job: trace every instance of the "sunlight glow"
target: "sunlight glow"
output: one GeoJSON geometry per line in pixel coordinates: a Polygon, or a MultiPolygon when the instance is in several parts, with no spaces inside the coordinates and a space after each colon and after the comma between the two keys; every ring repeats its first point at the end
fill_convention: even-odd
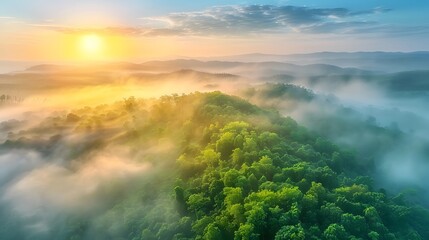
{"type": "Polygon", "coordinates": [[[80,41],[80,46],[81,50],[86,56],[93,57],[97,57],[101,54],[103,46],[103,42],[100,36],[99,36],[95,34],[90,34],[82,37],[80,41]]]}

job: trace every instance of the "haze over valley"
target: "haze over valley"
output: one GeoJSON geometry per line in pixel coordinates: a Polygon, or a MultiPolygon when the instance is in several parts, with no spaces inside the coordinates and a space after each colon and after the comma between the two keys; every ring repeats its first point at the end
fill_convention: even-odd
{"type": "Polygon", "coordinates": [[[386,1],[317,2],[313,1],[250,1],[177,3],[169,0],[140,2],[130,1],[76,1],[75,6],[63,0],[50,4],[39,1],[18,0],[13,3],[0,3],[0,173],[0,239],[142,239],[233,239],[238,240],[279,239],[429,239],[429,189],[428,183],[429,159],[429,51],[427,47],[426,2],[414,6],[386,1]]]}

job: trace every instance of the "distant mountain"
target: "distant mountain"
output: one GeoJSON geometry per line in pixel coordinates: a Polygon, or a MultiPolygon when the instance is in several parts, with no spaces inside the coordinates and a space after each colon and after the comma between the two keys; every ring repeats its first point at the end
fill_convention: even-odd
{"type": "Polygon", "coordinates": [[[242,62],[220,61],[204,61],[185,59],[175,59],[177,60],[157,61],[150,61],[139,64],[122,62],[116,63],[107,63],[83,66],[61,65],[54,65],[46,64],[33,66],[25,70],[27,72],[66,72],[73,73],[86,72],[84,73],[93,72],[130,71],[153,73],[163,73],[179,71],[186,69],[190,69],[201,72],[220,73],[229,73],[237,75],[243,75],[247,77],[258,77],[262,75],[287,74],[301,75],[350,74],[360,75],[370,73],[369,71],[353,68],[346,68],[338,67],[333,65],[316,63],[318,64],[300,65],[281,62],[242,62]]]}
{"type": "MultiPolygon", "coordinates": [[[[93,86],[105,84],[114,84],[127,79],[132,79],[141,82],[179,82],[184,83],[190,81],[202,84],[216,84],[223,81],[233,82],[242,78],[237,75],[226,73],[212,73],[197,71],[189,69],[181,69],[176,71],[156,73],[136,71],[127,72],[118,78],[118,74],[112,74],[110,71],[115,71],[110,68],[105,68],[110,70],[108,71],[101,68],[92,69],[86,68],[81,68],[70,66],[44,65],[40,65],[28,69],[23,72],[17,72],[9,74],[0,74],[0,84],[3,88],[12,89],[29,90],[63,88],[77,86],[93,86]]],[[[114,65],[120,69],[124,69],[114,65]]],[[[132,65],[122,66],[128,67],[132,65]]]]}
{"type": "MultiPolygon", "coordinates": [[[[371,84],[392,92],[408,92],[429,91],[429,69],[406,71],[399,71],[400,67],[392,67],[395,72],[381,72],[364,70],[357,68],[348,68],[318,63],[305,65],[301,65],[283,62],[259,62],[205,61],[186,59],[163,61],[152,61],[141,63],[134,63],[122,62],[80,66],[76,65],[60,65],[46,64],[33,66],[23,71],[0,75],[0,84],[20,84],[44,87],[62,85],[89,85],[109,83],[113,83],[118,80],[118,76],[129,77],[139,80],[149,81],[154,80],[158,81],[165,80],[195,80],[199,82],[210,81],[234,81],[240,79],[245,79],[252,82],[267,82],[290,83],[298,85],[304,85],[311,88],[323,86],[327,89],[334,89],[340,85],[358,81],[371,84]]],[[[424,52],[417,53],[320,53],[300,55],[292,55],[298,59],[323,57],[328,61],[337,61],[336,56],[361,61],[365,58],[379,59],[384,58],[385,62],[380,61],[379,67],[387,62],[399,61],[399,55],[405,59],[412,56],[422,55],[421,59],[429,55],[424,52]]],[[[241,55],[246,57],[265,56],[267,55],[241,55]]],[[[273,55],[280,58],[280,55],[273,55]]]]}
{"type": "Polygon", "coordinates": [[[30,72],[43,72],[54,71],[52,72],[59,71],[63,71],[68,70],[73,67],[69,65],[65,65],[47,64],[42,64],[38,65],[32,66],[26,69],[25,70],[25,71],[30,72]]]}
{"type": "Polygon", "coordinates": [[[0,73],[8,73],[16,71],[21,71],[31,66],[34,66],[40,64],[42,63],[39,61],[16,61],[0,60],[0,73]]]}
{"type": "Polygon", "coordinates": [[[303,54],[280,55],[270,54],[262,54],[258,53],[210,58],[206,58],[203,60],[213,60],[251,62],[262,62],[271,61],[284,62],[296,64],[326,64],[335,65],[341,67],[348,67],[364,69],[374,71],[393,72],[417,70],[429,70],[429,51],[422,51],[420,52],[323,52],[303,54]]]}
{"type": "MultiPolygon", "coordinates": [[[[286,67],[294,67],[297,65],[306,65],[319,64],[332,65],[344,68],[353,68],[390,73],[395,72],[421,70],[429,70],[429,51],[422,51],[418,52],[321,52],[302,54],[287,54],[283,55],[277,54],[268,54],[256,53],[228,56],[197,58],[182,57],[182,59],[159,61],[148,61],[140,64],[127,62],[101,63],[89,66],[91,68],[97,66],[101,69],[117,70],[144,71],[176,71],[182,69],[192,69],[206,71],[208,67],[212,70],[221,69],[229,69],[244,66],[242,65],[251,66],[256,63],[260,66],[263,65],[272,65],[275,63],[279,66],[286,67]]],[[[22,62],[0,61],[0,72],[5,72],[16,71],[32,65],[30,62],[22,62]]],[[[27,71],[55,71],[62,70],[61,65],[43,64],[27,68],[27,71]]]]}
{"type": "Polygon", "coordinates": [[[427,71],[415,71],[401,72],[396,74],[392,74],[390,77],[390,81],[388,81],[388,85],[390,89],[397,91],[429,91],[429,70],[425,70],[427,71]]]}
{"type": "Polygon", "coordinates": [[[177,71],[165,73],[136,73],[129,75],[138,79],[149,80],[186,80],[190,79],[200,81],[198,82],[211,81],[228,80],[232,81],[240,79],[241,77],[237,75],[225,73],[210,73],[197,71],[189,69],[182,69],[177,71]]]}

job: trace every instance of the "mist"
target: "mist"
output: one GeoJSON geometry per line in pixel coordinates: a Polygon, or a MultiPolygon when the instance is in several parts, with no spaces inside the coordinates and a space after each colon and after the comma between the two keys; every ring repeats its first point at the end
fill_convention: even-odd
{"type": "MultiPolygon", "coordinates": [[[[150,112],[151,100],[135,102],[134,98],[126,98],[110,104],[92,105],[94,98],[89,98],[84,100],[87,106],[78,109],[79,103],[73,102],[47,102],[39,106],[32,102],[23,102],[14,107],[6,106],[3,110],[15,109],[14,120],[3,121],[1,135],[4,140],[0,146],[0,189],[1,193],[0,210],[2,224],[10,227],[1,229],[2,239],[28,239],[67,238],[75,231],[79,231],[80,221],[87,225],[85,239],[95,239],[116,238],[126,234],[127,229],[119,229],[123,226],[115,221],[125,212],[114,207],[124,202],[141,210],[136,217],[161,209],[174,208],[174,202],[169,200],[170,196],[159,190],[165,183],[174,181],[174,170],[172,166],[178,156],[178,149],[171,138],[174,136],[157,137],[147,133],[140,134],[141,138],[135,139],[129,136],[137,124],[144,128],[151,124],[144,113],[146,107],[150,112]],[[142,106],[141,112],[137,114],[132,113],[125,101],[142,106]],[[148,199],[136,199],[136,192],[139,192],[148,199]],[[118,229],[105,229],[118,223],[118,229]]],[[[45,97],[55,99],[57,94],[43,92],[45,97]]],[[[79,90],[85,93],[86,87],[79,90]]]]}
{"type": "Polygon", "coordinates": [[[181,129],[188,124],[185,119],[194,114],[194,108],[178,109],[174,106],[158,104],[167,95],[179,95],[197,92],[209,92],[217,90],[240,97],[258,106],[280,112],[283,116],[289,116],[318,135],[325,137],[340,146],[356,151],[363,164],[373,164],[372,171],[364,173],[373,177],[378,188],[388,189],[394,195],[413,187],[423,191],[414,200],[429,207],[429,192],[427,172],[429,168],[429,116],[425,107],[429,89],[425,84],[417,90],[400,88],[398,77],[411,72],[393,73],[359,69],[360,65],[345,68],[312,62],[308,65],[285,62],[255,62],[243,60],[234,62],[220,61],[179,60],[86,66],[69,66],[43,65],[0,75],[1,95],[5,96],[0,103],[0,216],[2,227],[1,232],[2,239],[28,239],[65,238],[74,231],[85,231],[85,239],[105,239],[125,236],[128,230],[117,219],[128,217],[133,218],[149,215],[175,222],[179,217],[173,213],[176,206],[171,192],[161,190],[175,181],[176,171],[174,164],[183,149],[174,135],[184,134],[181,129]],[[177,128],[157,132],[151,128],[160,123],[165,115],[178,120],[177,128]],[[87,229],[73,224],[85,220],[87,229]],[[137,212],[127,212],[127,205],[135,207],[137,212]],[[137,138],[134,131],[140,131],[137,138]]]}

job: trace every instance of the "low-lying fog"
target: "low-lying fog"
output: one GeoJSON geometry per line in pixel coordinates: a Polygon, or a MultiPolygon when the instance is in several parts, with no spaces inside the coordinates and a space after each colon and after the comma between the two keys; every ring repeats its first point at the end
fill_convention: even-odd
{"type": "MultiPolygon", "coordinates": [[[[125,192],[145,189],[146,183],[148,191],[153,191],[153,185],[162,180],[156,175],[168,176],[168,164],[175,160],[175,147],[170,144],[168,138],[155,142],[146,142],[144,150],[131,149],[121,142],[122,131],[112,123],[112,127],[97,135],[71,132],[55,125],[55,119],[65,114],[72,122],[74,116],[69,114],[74,111],[85,111],[85,105],[92,108],[89,114],[97,121],[97,109],[108,112],[109,104],[120,104],[130,97],[143,98],[157,98],[164,95],[218,90],[244,98],[262,107],[274,108],[286,116],[291,116],[301,124],[339,144],[356,150],[362,161],[374,161],[375,171],[369,174],[375,179],[377,186],[397,193],[414,187],[424,192],[417,200],[429,206],[428,182],[429,160],[429,114],[426,103],[429,99],[429,68],[403,72],[374,72],[349,66],[345,68],[322,64],[298,65],[281,62],[235,62],[182,60],[150,62],[140,64],[100,64],[92,66],[66,66],[44,65],[0,75],[0,223],[3,233],[8,231],[4,224],[12,225],[31,235],[15,232],[9,234],[9,239],[42,238],[51,231],[52,222],[63,228],[73,220],[63,216],[87,215],[93,217],[94,231],[104,225],[97,218],[114,212],[103,212],[110,203],[118,201],[125,192]]],[[[113,119],[120,119],[124,113],[111,112],[113,119]]],[[[157,208],[168,203],[156,202],[157,208]]]]}

